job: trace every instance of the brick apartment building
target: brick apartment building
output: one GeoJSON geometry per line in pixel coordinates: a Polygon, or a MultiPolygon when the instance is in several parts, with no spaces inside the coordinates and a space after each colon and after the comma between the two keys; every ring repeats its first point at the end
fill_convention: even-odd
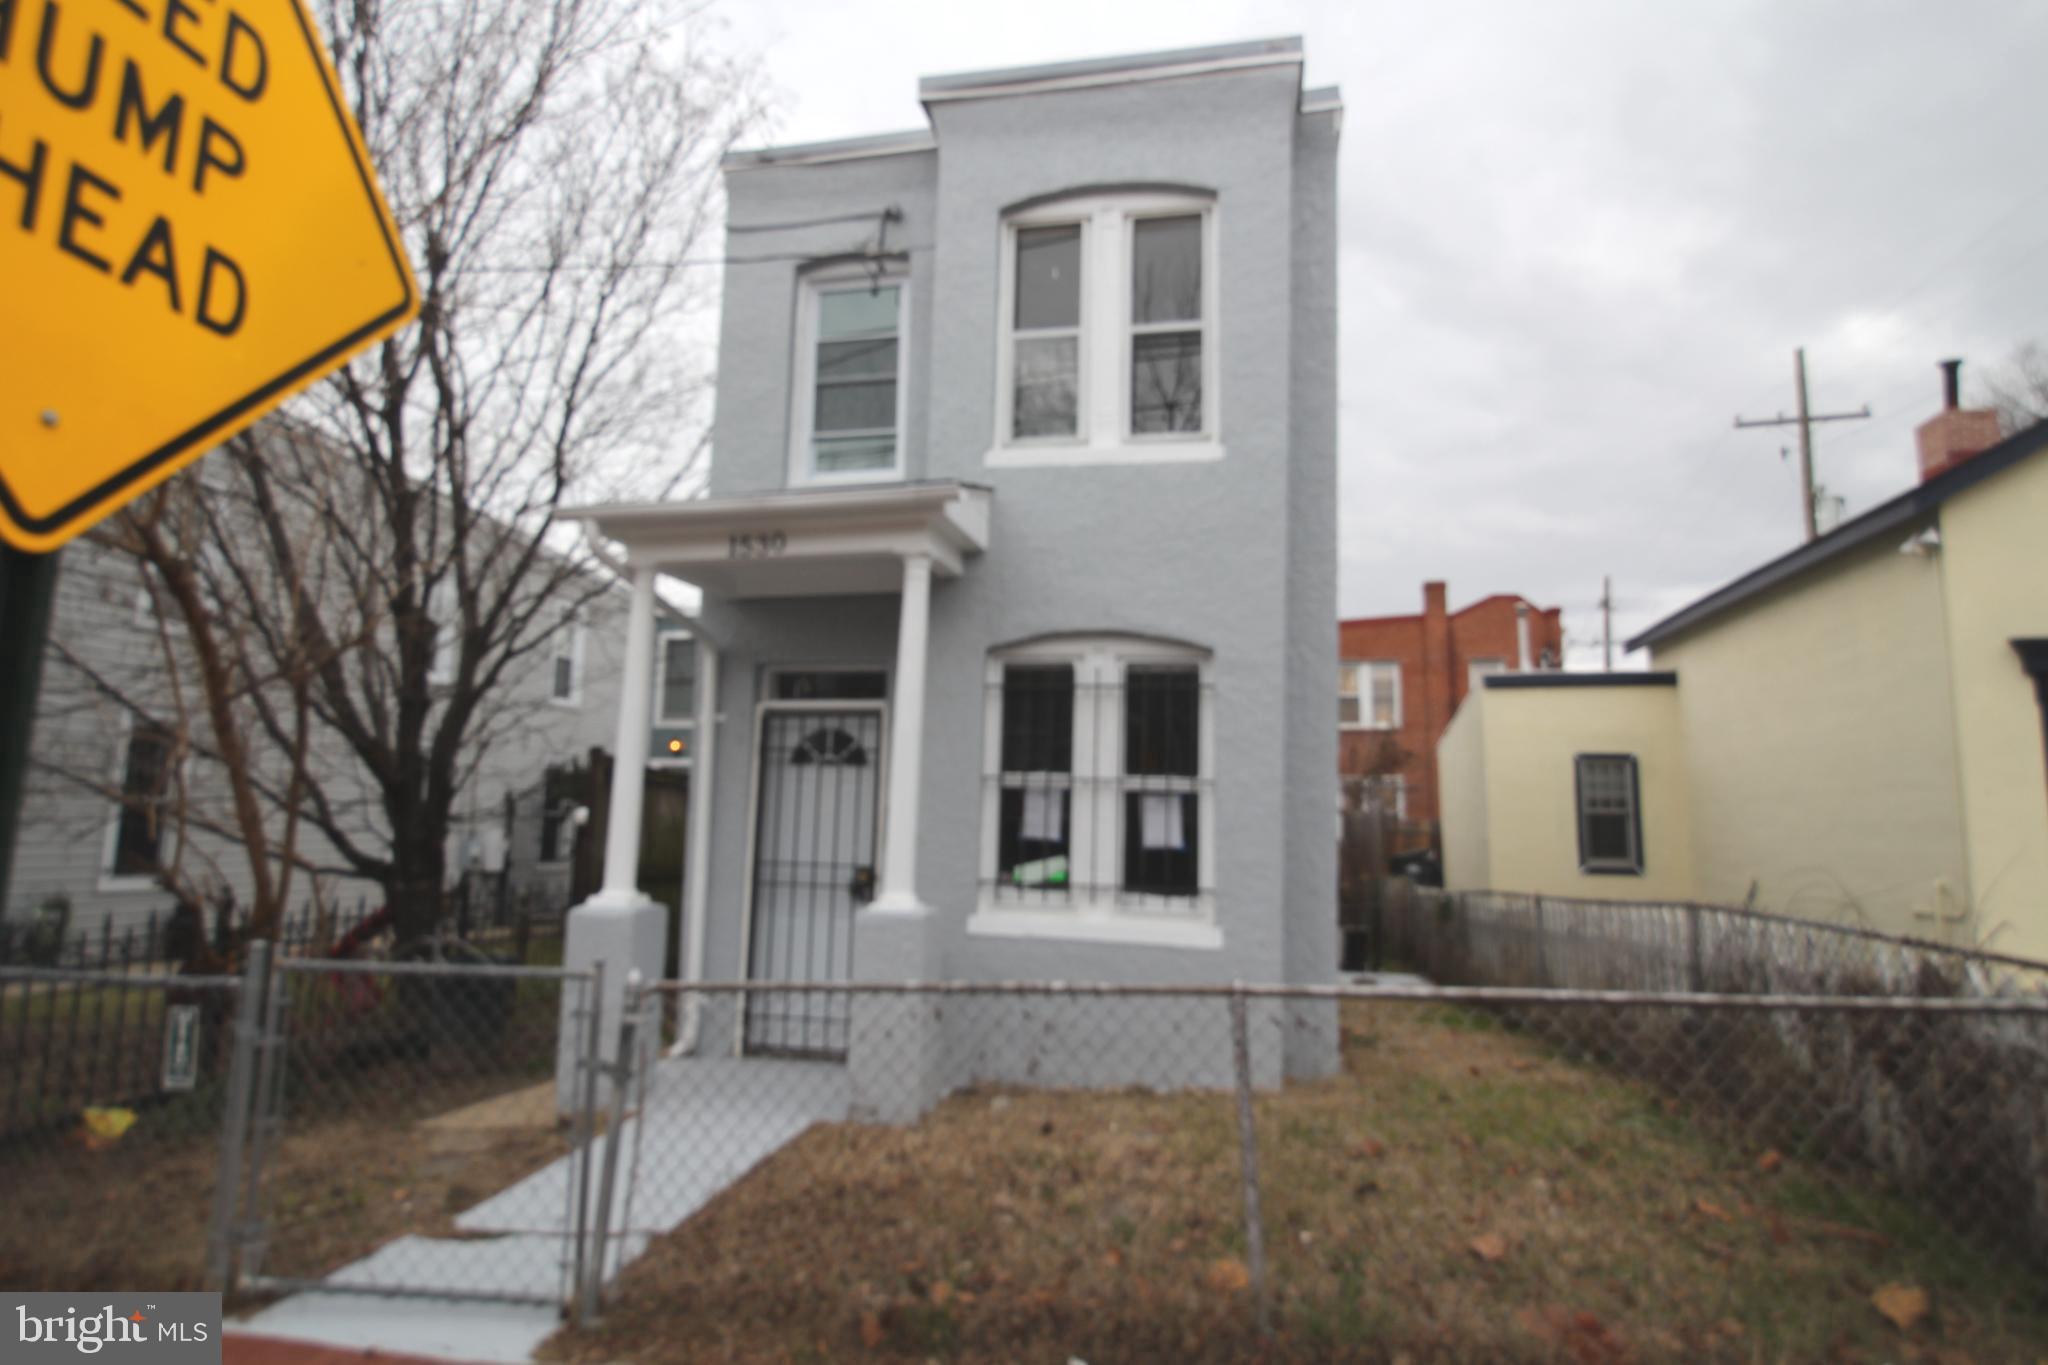
{"type": "Polygon", "coordinates": [[[1398,825],[1389,851],[1395,855],[1438,848],[1437,742],[1475,678],[1487,672],[1560,668],[1564,638],[1560,608],[1538,608],[1518,596],[1495,594],[1450,613],[1444,582],[1426,582],[1422,613],[1340,621],[1340,774],[1346,779],[1365,778],[1381,809],[1393,812],[1398,825]]]}

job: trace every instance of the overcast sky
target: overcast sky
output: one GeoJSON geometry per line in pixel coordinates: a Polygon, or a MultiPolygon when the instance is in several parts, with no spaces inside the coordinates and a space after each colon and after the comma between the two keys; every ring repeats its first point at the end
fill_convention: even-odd
{"type": "Polygon", "coordinates": [[[1818,427],[1818,479],[1856,515],[1913,481],[1912,428],[1939,405],[1938,359],[1965,357],[1965,389],[2026,339],[2048,340],[2047,5],[2030,0],[1648,3],[1638,0],[1438,0],[1433,4],[1049,0],[1013,7],[907,1],[751,0],[726,10],[735,43],[759,55],[779,95],[774,141],[809,141],[924,126],[915,91],[922,75],[1294,34],[1305,39],[1307,84],[1343,87],[1340,610],[1346,615],[1415,611],[1424,578],[1448,579],[1453,607],[1501,591],[1564,607],[1574,666],[1598,666],[1600,576],[1613,574],[1617,639],[1799,541],[1795,432],[1731,430],[1732,418],[1792,411],[1792,349],[1805,345],[1816,412],[1872,407],[1874,420],[1818,427]]]}

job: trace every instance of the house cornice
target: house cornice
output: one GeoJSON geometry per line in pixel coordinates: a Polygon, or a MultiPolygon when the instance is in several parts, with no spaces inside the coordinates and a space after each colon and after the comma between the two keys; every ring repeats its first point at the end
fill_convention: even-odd
{"type": "MultiPolygon", "coordinates": [[[[919,97],[925,106],[965,100],[1033,94],[1180,78],[1263,67],[1303,65],[1302,42],[1298,36],[1078,61],[933,76],[920,80],[919,97]]],[[[1315,90],[1319,111],[1342,107],[1334,87],[1315,90]]]]}

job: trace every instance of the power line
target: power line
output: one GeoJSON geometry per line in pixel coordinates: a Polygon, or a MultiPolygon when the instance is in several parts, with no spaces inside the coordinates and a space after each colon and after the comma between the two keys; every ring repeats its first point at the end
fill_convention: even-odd
{"type": "Polygon", "coordinates": [[[1815,414],[1810,411],[1804,352],[1802,347],[1795,349],[1795,382],[1797,402],[1797,416],[1788,417],[1782,413],[1771,419],[1747,419],[1737,416],[1733,425],[1738,429],[1798,425],[1800,435],[1800,466],[1802,490],[1802,515],[1806,541],[1817,539],[1816,500],[1812,453],[1812,425],[1821,422],[1868,419],[1872,414],[1867,404],[1859,411],[1851,413],[1815,414]]]}
{"type": "Polygon", "coordinates": [[[741,234],[790,230],[852,222],[862,222],[878,218],[886,223],[899,223],[904,220],[902,210],[895,204],[880,210],[868,210],[844,214],[806,219],[727,225],[727,234],[741,234]]]}

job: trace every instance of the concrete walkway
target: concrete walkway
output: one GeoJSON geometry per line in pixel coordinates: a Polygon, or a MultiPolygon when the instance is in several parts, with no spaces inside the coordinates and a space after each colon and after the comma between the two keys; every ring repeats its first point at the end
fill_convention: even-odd
{"type": "MultiPolygon", "coordinates": [[[[327,1276],[326,1283],[353,1287],[356,1293],[296,1293],[235,1325],[250,1333],[347,1348],[467,1361],[522,1362],[560,1325],[558,1306],[568,1295],[573,1162],[566,1156],[456,1216],[457,1238],[400,1237],[327,1276]],[[525,1295],[545,1302],[509,1304],[412,1297],[430,1288],[525,1295]],[[379,1288],[408,1289],[410,1296],[377,1294],[379,1288]]],[[[760,1059],[697,1058],[660,1061],[650,1077],[644,1112],[625,1120],[604,1277],[608,1283],[655,1238],[672,1230],[813,1123],[845,1119],[848,1107],[847,1075],[842,1065],[760,1059]]],[[[597,1201],[603,1144],[597,1143],[589,1197],[597,1201]]]]}

